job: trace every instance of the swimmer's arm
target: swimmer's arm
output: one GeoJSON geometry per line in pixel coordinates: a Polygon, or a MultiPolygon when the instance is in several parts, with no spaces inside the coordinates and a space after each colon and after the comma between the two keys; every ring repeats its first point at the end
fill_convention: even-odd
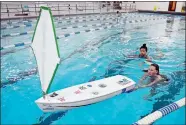
{"type": "Polygon", "coordinates": [[[148,75],[148,73],[145,73],[141,79],[140,81],[145,80],[148,75]]]}
{"type": "Polygon", "coordinates": [[[157,79],[152,82],[150,84],[141,86],[142,88],[147,87],[151,87],[152,86],[160,81],[161,80],[157,79]]]}
{"type": "Polygon", "coordinates": [[[146,73],[145,73],[142,78],[141,78],[139,82],[139,87],[142,83],[144,79],[145,80],[147,78],[148,74],[146,73]]]}
{"type": "Polygon", "coordinates": [[[138,58],[140,56],[138,55],[127,55],[123,54],[124,57],[129,58],[138,58]]]}
{"type": "Polygon", "coordinates": [[[144,81],[148,75],[146,72],[141,79],[140,78],[139,84],[136,85],[134,89],[142,88],[143,84],[142,86],[143,79],[144,81]]]}
{"type": "Polygon", "coordinates": [[[138,55],[127,55],[128,58],[138,58],[138,55]]]}
{"type": "Polygon", "coordinates": [[[141,88],[150,87],[159,82],[161,80],[157,79],[147,85],[139,85],[142,83],[139,84],[138,88],[141,88]]]}
{"type": "Polygon", "coordinates": [[[146,60],[146,61],[151,62],[152,62],[152,59],[148,56],[146,60]]]}

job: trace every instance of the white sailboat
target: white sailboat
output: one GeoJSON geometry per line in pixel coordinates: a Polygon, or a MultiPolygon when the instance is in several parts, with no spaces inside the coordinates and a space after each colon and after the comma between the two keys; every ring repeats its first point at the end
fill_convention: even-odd
{"type": "Polygon", "coordinates": [[[69,109],[76,108],[81,106],[85,106],[91,104],[107,99],[122,93],[130,91],[134,88],[135,82],[125,76],[118,75],[107,78],[78,85],[67,88],[62,89],[48,94],[48,91],[58,68],[60,62],[60,58],[59,53],[54,24],[52,14],[50,8],[46,7],[41,7],[40,15],[37,22],[32,41],[32,46],[35,56],[37,62],[41,85],[43,93],[43,97],[42,97],[35,101],[39,108],[45,112],[50,112],[69,109]]]}

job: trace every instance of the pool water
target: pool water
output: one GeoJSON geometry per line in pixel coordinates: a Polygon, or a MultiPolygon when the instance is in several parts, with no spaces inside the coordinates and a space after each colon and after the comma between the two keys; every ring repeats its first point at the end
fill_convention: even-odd
{"type": "MultiPolygon", "coordinates": [[[[149,65],[145,63],[143,59],[131,59],[127,58],[127,55],[135,54],[139,52],[139,49],[142,44],[146,43],[148,48],[148,53],[155,63],[159,64],[160,68],[160,73],[167,75],[170,80],[169,84],[164,86],[160,86],[155,90],[155,94],[151,97],[146,99],[145,96],[151,93],[151,88],[146,88],[123,94],[117,96],[95,104],[65,111],[50,113],[44,113],[39,109],[34,101],[42,96],[41,87],[38,73],[36,74],[21,77],[20,73],[36,68],[36,61],[32,49],[24,46],[15,48],[10,48],[7,53],[1,55],[1,124],[98,124],[102,123],[107,124],[131,124],[151,113],[163,107],[184,97],[185,97],[185,17],[181,16],[135,13],[130,13],[126,14],[122,14],[122,18],[119,18],[111,14],[106,15],[118,19],[115,22],[110,19],[99,21],[89,21],[77,23],[63,23],[55,27],[63,27],[99,24],[103,24],[107,22],[112,22],[114,27],[91,32],[86,32],[58,39],[58,42],[61,58],[65,60],[60,64],[53,82],[51,86],[50,92],[86,82],[100,79],[118,74],[126,76],[134,80],[137,84],[144,73],[142,70],[147,69],[149,65]],[[121,23],[125,20],[136,20],[139,22],[129,23],[121,23]],[[19,77],[16,81],[11,81],[10,78],[15,79],[19,77]],[[138,21],[142,19],[148,19],[146,21],[138,21]],[[161,58],[157,56],[161,54],[161,58]],[[153,18],[156,20],[149,20],[153,18]]],[[[154,124],[185,124],[185,107],[183,107],[178,110],[170,114],[155,122],[154,124]]],[[[33,34],[32,34],[1,38],[1,46],[6,46],[21,42],[31,41],[33,34]]],[[[87,26],[89,27],[62,29],[57,30],[57,35],[98,28],[104,26],[87,26]]],[[[3,29],[0,31],[4,34],[26,32],[34,29],[35,23],[33,22],[28,22],[32,24],[32,26],[27,28],[3,29]]],[[[64,19],[61,16],[56,22],[64,19]]],[[[102,15],[97,15],[97,18],[102,18],[102,15]]],[[[11,25],[22,25],[23,23],[13,24],[11,25]]],[[[1,52],[2,54],[5,50],[4,48],[1,52]]],[[[96,19],[92,16],[91,18],[96,19]]]]}

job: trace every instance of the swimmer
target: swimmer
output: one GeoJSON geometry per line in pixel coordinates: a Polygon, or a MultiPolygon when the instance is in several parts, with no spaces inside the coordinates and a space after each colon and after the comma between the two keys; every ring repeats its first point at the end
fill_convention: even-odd
{"type": "Polygon", "coordinates": [[[117,14],[117,23],[118,23],[121,16],[121,14],[118,10],[116,16],[117,14]]]}
{"type": "Polygon", "coordinates": [[[143,44],[140,48],[140,54],[138,55],[130,55],[127,57],[132,58],[145,58],[147,62],[148,61],[151,62],[151,58],[147,55],[148,48],[147,48],[146,44],[143,44]]]}
{"type": "Polygon", "coordinates": [[[151,64],[147,72],[147,73],[144,74],[140,81],[139,85],[136,86],[136,89],[141,88],[156,86],[158,83],[168,83],[166,82],[170,80],[164,75],[160,74],[159,70],[159,66],[156,64],[151,64]],[[144,80],[148,79],[149,77],[148,83],[146,84],[142,83],[144,82],[144,80]]]}
{"type": "Polygon", "coordinates": [[[118,10],[117,12],[117,16],[120,17],[121,15],[121,14],[118,10]]]}

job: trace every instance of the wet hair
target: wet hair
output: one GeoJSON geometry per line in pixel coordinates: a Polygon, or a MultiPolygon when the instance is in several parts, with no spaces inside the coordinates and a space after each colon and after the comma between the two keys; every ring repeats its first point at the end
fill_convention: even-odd
{"type": "Polygon", "coordinates": [[[142,48],[146,50],[146,53],[148,49],[146,45],[147,44],[143,44],[140,48],[141,51],[142,48]]]}
{"type": "Polygon", "coordinates": [[[152,67],[153,65],[158,72],[157,74],[159,75],[159,65],[157,64],[151,64],[152,67]]]}
{"type": "Polygon", "coordinates": [[[117,15],[119,12],[120,11],[117,11],[117,15]]]}

